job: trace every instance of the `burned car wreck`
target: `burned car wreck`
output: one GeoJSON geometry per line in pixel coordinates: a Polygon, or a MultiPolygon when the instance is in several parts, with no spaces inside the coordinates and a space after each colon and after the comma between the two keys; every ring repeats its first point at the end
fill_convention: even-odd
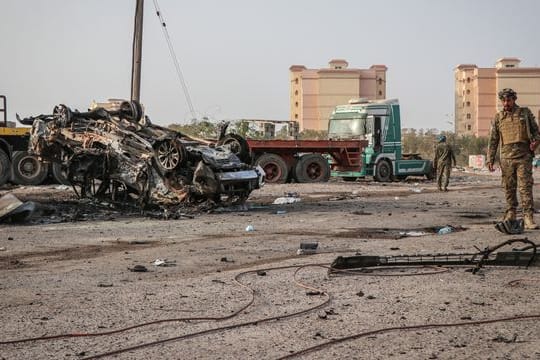
{"type": "Polygon", "coordinates": [[[214,142],[203,141],[186,136],[176,131],[153,124],[145,114],[142,107],[137,101],[109,100],[108,102],[93,104],[88,112],[80,112],[63,105],[56,106],[51,115],[41,115],[18,120],[23,124],[32,125],[29,151],[44,161],[51,162],[60,169],[67,183],[71,184],[79,197],[90,198],[113,203],[132,203],[143,209],[154,208],[164,208],[180,204],[199,203],[207,201],[214,204],[236,204],[245,202],[250,193],[264,184],[264,171],[240,160],[236,153],[249,151],[245,141],[223,141],[225,130],[221,135],[221,139],[214,142]]]}

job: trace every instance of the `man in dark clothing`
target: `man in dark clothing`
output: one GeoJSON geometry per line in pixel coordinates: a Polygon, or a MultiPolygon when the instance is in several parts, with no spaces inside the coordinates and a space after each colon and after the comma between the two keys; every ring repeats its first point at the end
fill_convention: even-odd
{"type": "Polygon", "coordinates": [[[446,136],[441,135],[437,138],[439,143],[436,148],[435,153],[434,165],[436,169],[437,175],[437,183],[439,191],[448,191],[447,187],[449,182],[450,174],[452,166],[456,166],[456,161],[454,153],[450,145],[446,143],[446,136]]]}

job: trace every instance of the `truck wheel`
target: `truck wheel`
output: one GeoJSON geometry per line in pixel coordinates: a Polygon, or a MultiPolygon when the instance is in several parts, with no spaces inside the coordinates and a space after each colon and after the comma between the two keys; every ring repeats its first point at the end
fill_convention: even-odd
{"type": "Polygon", "coordinates": [[[247,164],[251,164],[251,159],[249,146],[246,140],[241,136],[237,134],[227,134],[223,139],[218,142],[218,145],[229,145],[232,152],[243,162],[247,164]]]}
{"type": "Polygon", "coordinates": [[[381,182],[390,182],[392,178],[392,170],[391,166],[387,160],[381,160],[376,166],[375,173],[374,177],[376,181],[381,182]]]}
{"type": "Polygon", "coordinates": [[[268,153],[260,156],[256,161],[256,165],[260,166],[264,169],[267,183],[283,183],[287,181],[289,172],[288,167],[286,163],[280,156],[275,154],[268,153]]]}
{"type": "Polygon", "coordinates": [[[6,153],[1,149],[0,150],[0,186],[4,185],[9,179],[11,171],[10,170],[10,164],[9,159],[6,153]]]}
{"type": "Polygon", "coordinates": [[[54,162],[52,165],[52,174],[55,181],[60,184],[65,185],[71,185],[70,181],[69,181],[67,173],[63,168],[63,166],[59,163],[54,162]]]}
{"type": "Polygon", "coordinates": [[[47,164],[40,162],[38,158],[23,151],[16,151],[13,153],[12,166],[12,179],[14,183],[21,185],[38,185],[42,183],[47,176],[48,170],[47,164]]]}
{"type": "Polygon", "coordinates": [[[328,162],[324,157],[319,154],[307,154],[302,156],[301,156],[295,167],[295,172],[294,172],[296,180],[301,183],[327,182],[330,177],[330,168],[328,162]]]}

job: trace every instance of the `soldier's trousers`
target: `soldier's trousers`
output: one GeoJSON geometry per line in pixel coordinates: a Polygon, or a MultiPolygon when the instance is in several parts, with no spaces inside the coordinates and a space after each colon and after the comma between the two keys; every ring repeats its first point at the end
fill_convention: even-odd
{"type": "Polygon", "coordinates": [[[449,183],[450,174],[451,170],[451,164],[443,163],[439,163],[441,164],[437,164],[437,181],[438,189],[443,190],[441,189],[446,189],[449,183]]]}
{"type": "Polygon", "coordinates": [[[532,194],[533,185],[532,164],[530,157],[526,156],[527,157],[516,159],[501,159],[502,183],[505,193],[507,205],[507,210],[514,210],[518,207],[517,191],[519,190],[521,205],[524,214],[532,214],[534,211],[533,192],[532,194]]]}

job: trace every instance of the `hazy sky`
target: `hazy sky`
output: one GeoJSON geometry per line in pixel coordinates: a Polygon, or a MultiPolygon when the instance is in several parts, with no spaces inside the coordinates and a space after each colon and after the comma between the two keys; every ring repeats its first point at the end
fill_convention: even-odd
{"type": "MultiPolygon", "coordinates": [[[[289,119],[289,65],[302,64],[309,68],[326,67],[329,60],[335,58],[347,59],[351,68],[366,68],[374,64],[387,65],[387,96],[401,100],[403,127],[450,129],[448,121],[453,119],[453,69],[459,63],[474,63],[481,67],[493,67],[498,58],[517,57],[522,60],[521,66],[540,66],[539,23],[540,1],[534,0],[385,0],[371,1],[353,0],[329,1],[309,0],[217,0],[209,1],[159,0],[158,4],[164,17],[197,114],[217,119],[258,118],[289,119]]],[[[15,120],[15,111],[24,116],[50,113],[55,105],[61,103],[85,111],[92,100],[102,101],[108,98],[130,98],[131,53],[135,0],[0,0],[1,19],[0,24],[0,93],[8,97],[8,120],[15,120]]],[[[190,113],[151,0],[145,0],[141,101],[153,123],[164,125],[189,121],[190,113]]]]}

